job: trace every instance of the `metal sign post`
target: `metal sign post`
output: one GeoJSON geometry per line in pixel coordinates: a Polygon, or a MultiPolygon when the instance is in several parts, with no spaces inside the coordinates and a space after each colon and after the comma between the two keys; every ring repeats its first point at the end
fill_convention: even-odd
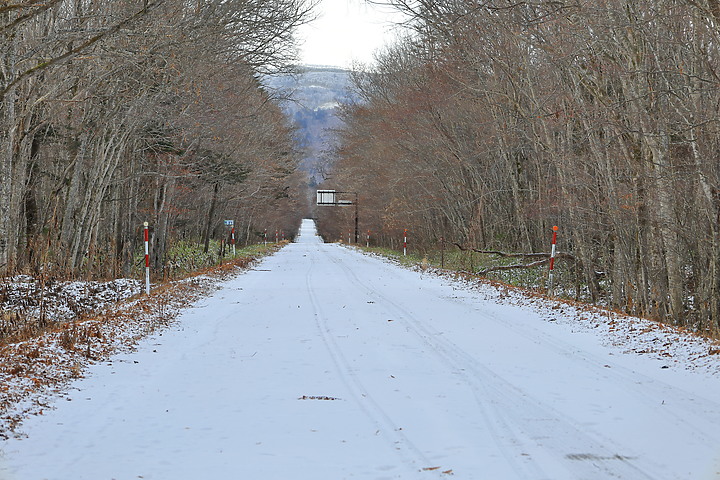
{"type": "Polygon", "coordinates": [[[233,258],[236,254],[235,239],[235,233],[234,220],[225,220],[224,222],[226,227],[230,227],[231,230],[230,235],[230,242],[231,242],[233,258]]]}
{"type": "Polygon", "coordinates": [[[359,194],[355,193],[355,243],[357,244],[359,241],[359,214],[358,199],[358,195],[359,194]]]}
{"type": "Polygon", "coordinates": [[[347,192],[332,190],[317,190],[317,206],[348,206],[355,205],[355,217],[354,221],[355,233],[354,231],[355,239],[355,244],[359,243],[360,234],[359,233],[359,217],[358,196],[358,192],[347,192]],[[344,194],[349,194],[354,195],[354,201],[348,200],[338,199],[338,196],[344,194]]]}

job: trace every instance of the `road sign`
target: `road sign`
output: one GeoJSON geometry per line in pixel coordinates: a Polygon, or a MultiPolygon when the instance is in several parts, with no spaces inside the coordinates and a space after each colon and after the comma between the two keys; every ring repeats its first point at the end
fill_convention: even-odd
{"type": "Polygon", "coordinates": [[[317,190],[317,205],[322,206],[336,206],[338,202],[337,203],[336,190],[317,190]]]}
{"type": "Polygon", "coordinates": [[[224,221],[225,225],[226,226],[234,226],[234,220],[226,220],[224,221]]]}

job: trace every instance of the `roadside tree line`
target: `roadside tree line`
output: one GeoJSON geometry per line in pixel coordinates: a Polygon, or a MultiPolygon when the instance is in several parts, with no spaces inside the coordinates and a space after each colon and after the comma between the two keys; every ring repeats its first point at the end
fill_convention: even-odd
{"type": "MultiPolygon", "coordinates": [[[[406,227],[422,248],[435,248],[440,238],[476,249],[533,252],[548,251],[552,225],[561,226],[560,249],[574,254],[572,265],[589,298],[623,310],[717,335],[720,321],[720,25],[720,3],[716,0],[633,0],[512,2],[503,0],[385,0],[409,16],[410,35],[378,55],[378,67],[356,74],[355,82],[364,100],[346,109],[341,157],[327,186],[360,192],[361,221],[380,243],[396,242],[406,227]]],[[[321,217],[327,236],[338,236],[321,217]]],[[[323,210],[321,215],[343,215],[338,210],[323,210]]]]}
{"type": "Polygon", "coordinates": [[[308,20],[314,1],[301,0],[28,0],[0,3],[0,275],[20,271],[96,276],[127,276],[141,241],[142,222],[152,224],[153,264],[161,268],[170,242],[184,237],[204,241],[224,234],[223,219],[235,219],[239,241],[255,242],[263,228],[296,229],[300,218],[299,182],[290,128],[273,99],[262,89],[257,79],[259,74],[284,70],[294,58],[293,30],[308,20]]]}

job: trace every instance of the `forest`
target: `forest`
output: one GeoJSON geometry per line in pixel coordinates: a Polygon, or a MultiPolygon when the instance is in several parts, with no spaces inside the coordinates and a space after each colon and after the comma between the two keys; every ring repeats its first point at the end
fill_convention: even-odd
{"type": "MultiPolygon", "coordinates": [[[[720,0],[559,1],[459,0],[372,0],[404,12],[406,34],[377,54],[377,63],[351,73],[357,99],[343,106],[335,165],[322,187],[358,193],[361,232],[372,231],[374,244],[396,246],[408,228],[415,249],[430,250],[453,245],[465,250],[517,252],[529,255],[547,253],[553,226],[559,226],[559,261],[586,300],[714,336],[720,331],[720,0]]],[[[143,222],[149,222],[153,269],[162,272],[173,244],[186,240],[205,245],[228,234],[223,219],[234,219],[239,243],[251,244],[279,230],[291,238],[307,208],[307,174],[297,167],[304,154],[277,98],[260,84],[262,78],[288,72],[296,58],[295,28],[312,19],[315,0],[24,0],[0,3],[0,276],[21,273],[93,278],[127,277],[140,259],[143,222]]],[[[319,209],[317,221],[326,240],[346,236],[352,209],[319,209]]]]}
{"type": "Polygon", "coordinates": [[[295,28],[311,19],[313,2],[303,0],[24,0],[0,3],[0,276],[18,272],[69,277],[112,278],[128,275],[141,252],[143,222],[149,222],[153,269],[162,272],[171,243],[185,239],[205,243],[227,235],[223,219],[234,219],[239,243],[260,242],[264,229],[293,233],[305,208],[304,179],[298,171],[292,129],[275,101],[259,84],[259,76],[286,71],[296,57],[295,28]]]}
{"type": "MultiPolygon", "coordinates": [[[[379,54],[376,68],[356,72],[353,78],[363,100],[345,108],[341,147],[335,171],[322,187],[359,193],[361,232],[371,231],[375,243],[396,246],[407,228],[417,249],[437,249],[441,240],[466,249],[548,253],[553,226],[559,226],[558,248],[567,254],[560,266],[571,271],[589,300],[710,335],[717,335],[720,323],[720,2],[716,0],[619,0],[569,1],[387,0],[375,2],[393,6],[407,14],[409,34],[379,54]]],[[[336,239],[349,229],[349,209],[323,209],[318,215],[324,236],[336,239]]]]}

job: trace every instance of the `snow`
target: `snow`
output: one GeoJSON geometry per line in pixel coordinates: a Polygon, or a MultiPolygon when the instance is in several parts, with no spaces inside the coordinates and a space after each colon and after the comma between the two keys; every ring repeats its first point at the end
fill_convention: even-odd
{"type": "Polygon", "coordinates": [[[67,321],[79,315],[100,311],[116,302],[127,299],[141,292],[141,286],[140,281],[129,279],[118,279],[106,282],[89,281],[85,282],[73,281],[57,281],[50,279],[42,284],[32,277],[24,275],[1,279],[0,288],[0,313],[20,313],[22,317],[37,320],[44,316],[47,321],[67,321]]]}
{"type": "Polygon", "coordinates": [[[312,221],[304,221],[299,240],[223,285],[221,289],[185,311],[171,327],[144,340],[134,352],[125,352],[93,366],[53,403],[53,409],[27,419],[22,428],[26,438],[11,438],[0,445],[0,479],[195,479],[199,478],[328,479],[404,479],[452,477],[470,479],[711,479],[720,477],[720,387],[717,355],[711,355],[712,343],[635,319],[611,318],[604,312],[530,297],[486,284],[472,285],[426,272],[403,269],[336,244],[323,244],[315,235],[312,221]]]}
{"type": "Polygon", "coordinates": [[[320,110],[331,110],[336,108],[340,106],[341,105],[337,102],[326,102],[319,106],[315,109],[316,112],[320,110]]]}

